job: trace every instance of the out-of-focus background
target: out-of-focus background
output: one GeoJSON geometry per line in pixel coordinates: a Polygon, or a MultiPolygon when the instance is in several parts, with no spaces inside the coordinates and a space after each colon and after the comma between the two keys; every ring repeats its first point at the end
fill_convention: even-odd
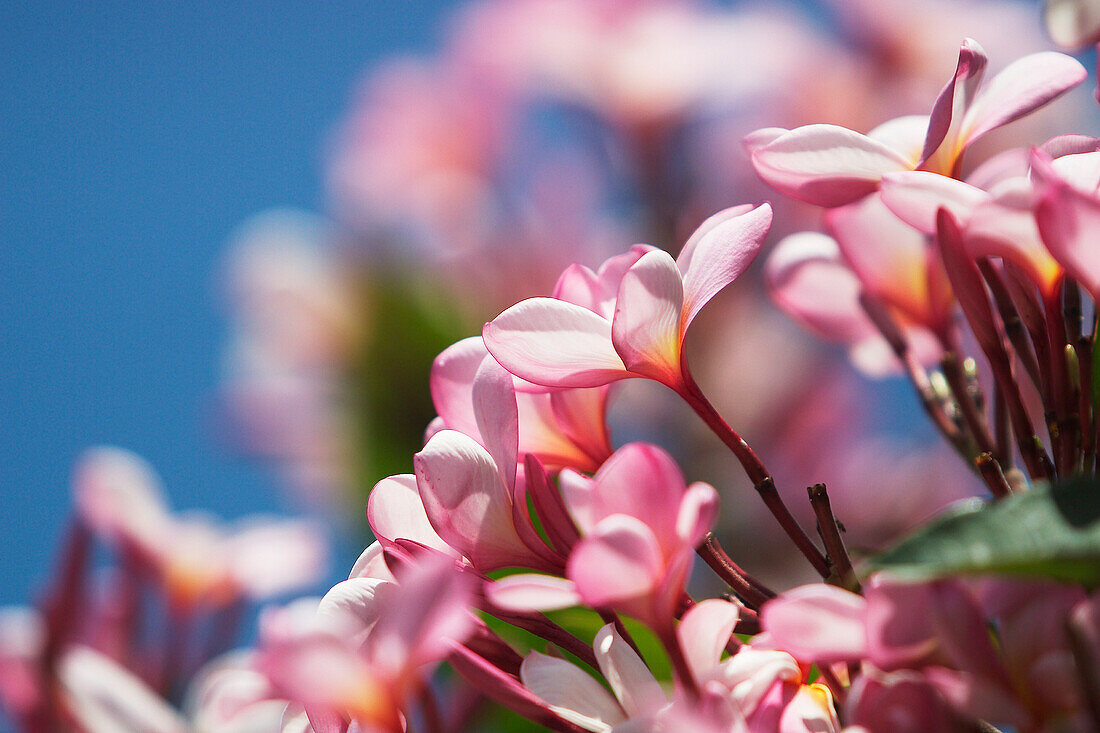
{"type": "Polygon", "coordinates": [[[322,207],[322,150],[363,72],[388,54],[428,50],[443,32],[438,19],[453,4],[442,0],[406,2],[281,2],[248,4],[112,2],[89,4],[59,2],[5,3],[0,11],[5,60],[0,64],[0,222],[0,492],[0,603],[25,602],[50,572],[69,504],[71,465],[84,448],[102,443],[124,446],[144,456],[160,471],[176,507],[203,507],[230,517],[258,511],[284,511],[271,470],[231,450],[215,405],[231,316],[222,283],[227,244],[233,230],[252,214],[274,206],[322,207]]]}
{"type": "MultiPolygon", "coordinates": [[[[70,504],[70,469],[84,447],[118,445],[144,456],[162,475],[174,508],[201,508],[229,518],[256,512],[310,513],[334,528],[333,582],[368,541],[361,515],[367,489],[386,474],[406,471],[432,411],[426,396],[430,357],[519,298],[547,292],[566,263],[597,264],[639,240],[675,250],[706,216],[736,203],[776,200],[775,237],[819,225],[819,213],[781,200],[757,181],[740,146],[744,134],[763,126],[830,122],[865,131],[899,114],[925,114],[953,67],[961,38],[978,37],[996,69],[1027,53],[1049,47],[1034,3],[1003,0],[834,0],[817,4],[498,0],[477,3],[361,2],[167,5],[38,3],[0,8],[5,55],[0,101],[0,273],[0,479],[5,493],[0,518],[0,604],[26,602],[49,572],[70,504]]],[[[803,515],[804,486],[824,479],[855,547],[882,543],[950,501],[976,491],[962,463],[928,439],[907,383],[858,375],[841,347],[814,342],[767,303],[757,267],[701,316],[688,343],[697,376],[718,407],[760,452],[803,515]]],[[[689,477],[722,486],[727,544],[755,572],[784,583],[784,557],[767,552],[760,507],[715,441],[653,386],[627,385],[611,412],[616,443],[645,436],[677,453],[689,477]]],[[[1087,91],[987,142],[987,148],[1040,142],[1057,133],[1097,131],[1087,91]]],[[[883,366],[862,353],[864,372],[883,366]]]]}

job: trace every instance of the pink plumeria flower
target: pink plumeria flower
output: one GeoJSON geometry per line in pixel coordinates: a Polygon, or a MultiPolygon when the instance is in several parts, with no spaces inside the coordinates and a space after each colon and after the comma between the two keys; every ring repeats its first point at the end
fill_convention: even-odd
{"type": "Polygon", "coordinates": [[[779,650],[743,645],[733,654],[723,660],[723,653],[739,618],[740,606],[724,600],[708,599],[697,604],[686,612],[677,628],[677,636],[694,679],[702,687],[723,697],[739,717],[744,718],[750,730],[839,731],[839,725],[830,692],[821,685],[806,685],[802,668],[790,654],[779,650]]]}
{"type": "MultiPolygon", "coordinates": [[[[918,301],[920,292],[929,293],[929,286],[935,284],[937,309],[947,306],[950,289],[943,290],[942,272],[929,257],[930,249],[925,239],[911,230],[891,224],[879,234],[870,227],[846,227],[844,240],[849,246],[843,249],[835,238],[816,232],[804,232],[789,236],[778,243],[768,259],[765,276],[770,296],[785,312],[817,336],[847,345],[851,362],[867,375],[879,376],[899,372],[900,366],[894,352],[867,315],[861,303],[861,296],[881,294],[902,298],[907,304],[918,301]],[[883,254],[875,269],[870,266],[861,269],[870,284],[866,286],[844,255],[851,250],[860,250],[855,260],[861,263],[874,259],[863,255],[874,247],[883,254]],[[914,272],[900,283],[892,278],[891,263],[896,273],[907,267],[914,272]],[[901,287],[907,282],[918,286],[918,294],[904,292],[901,287]]],[[[904,338],[920,363],[932,364],[942,355],[942,348],[932,332],[895,308],[904,338]]],[[[929,304],[920,310],[929,312],[929,304]]]]}
{"type": "Polygon", "coordinates": [[[560,482],[564,502],[582,537],[572,549],[565,570],[565,580],[550,576],[526,574],[509,576],[486,587],[490,598],[500,606],[520,610],[537,610],[567,607],[581,603],[595,608],[614,609],[633,615],[656,628],[665,628],[673,615],[691,567],[694,549],[713,525],[718,513],[718,496],[713,486],[700,482],[686,486],[682,473],[669,455],[656,446],[638,443],[622,446],[591,478],[569,470],[562,472],[560,482]]]}
{"type": "Polygon", "coordinates": [[[481,360],[471,388],[473,406],[471,419],[479,439],[453,429],[443,429],[433,434],[414,459],[415,475],[402,475],[386,478],[375,487],[368,502],[368,518],[378,538],[390,543],[400,538],[410,539],[444,552],[464,556],[481,572],[515,566],[554,571],[560,568],[564,559],[546,545],[535,529],[527,509],[526,474],[519,470],[519,410],[512,376],[491,358],[481,360]]]}
{"type": "Polygon", "coordinates": [[[562,276],[554,298],[531,298],[511,307],[485,326],[483,335],[487,349],[511,374],[546,387],[598,387],[626,377],[652,378],[677,390],[686,389],[682,347],[689,325],[706,303],[748,267],[765,239],[771,220],[771,206],[764,204],[754,208],[746,205],[729,209],[712,217],[692,235],[676,262],[664,251],[636,248],[627,256],[635,260],[623,271],[624,259],[612,259],[597,273],[574,266],[562,276]]]}
{"type": "Polygon", "coordinates": [[[303,705],[316,731],[346,730],[348,722],[357,722],[363,730],[403,731],[401,710],[408,695],[419,685],[424,671],[447,655],[454,643],[461,643],[476,622],[467,609],[476,583],[471,576],[457,571],[451,558],[430,556],[400,574],[396,585],[386,583],[387,593],[354,578],[337,585],[322,600],[315,613],[292,608],[263,619],[260,666],[281,696],[303,705]]]}
{"type": "Polygon", "coordinates": [[[207,515],[195,514],[173,517],[164,502],[157,477],[150,466],[134,454],[115,448],[99,448],[87,452],[78,465],[73,487],[79,514],[96,533],[137,555],[160,575],[174,608],[188,609],[202,603],[221,607],[242,598],[265,599],[314,583],[323,571],[326,559],[326,546],[322,532],[314,523],[300,520],[252,517],[229,529],[207,515]]]}
{"type": "Polygon", "coordinates": [[[1088,74],[1075,59],[1055,52],[1037,53],[1015,61],[984,85],[980,87],[987,60],[983,49],[969,38],[962,45],[955,74],[941,92],[928,118],[910,117],[890,121],[865,135],[834,125],[811,125],[790,130],[771,129],[754,132],[747,140],[757,172],[772,186],[791,197],[819,206],[832,207],[849,204],[877,190],[884,175],[895,172],[921,170],[956,178],[964,151],[984,135],[1038,109],[1080,83],[1088,74]],[[923,129],[923,144],[914,147],[914,133],[923,129]]]}
{"type": "MultiPolygon", "coordinates": [[[[1074,267],[1076,252],[1062,247],[1064,227],[1050,227],[1052,246],[1044,244],[1036,219],[1045,192],[1054,199],[1061,188],[1071,188],[1087,194],[1094,190],[1098,179],[1097,139],[1084,136],[1059,136],[1029,153],[1023,149],[1009,150],[992,158],[972,173],[965,182],[925,171],[890,174],[884,177],[880,195],[885,206],[909,225],[926,234],[935,234],[937,211],[947,209],[962,227],[966,250],[974,257],[999,257],[1013,264],[1038,287],[1043,299],[1050,300],[1058,294],[1065,272],[1061,260],[1065,259],[1074,267]]],[[[1045,205],[1058,207],[1064,199],[1045,205]]],[[[1048,218],[1052,222],[1062,222],[1060,218],[1048,218]]]]}
{"type": "MultiPolygon", "coordinates": [[[[608,395],[607,387],[549,391],[515,378],[514,383],[518,411],[519,453],[535,455],[550,470],[570,467],[583,471],[594,471],[611,454],[610,437],[605,418],[608,395]]],[[[442,352],[433,363],[430,386],[439,421],[431,428],[432,432],[444,428],[456,430],[474,438],[484,445],[474,405],[474,385],[478,371],[485,359],[492,359],[479,336],[461,340],[442,352]]]]}

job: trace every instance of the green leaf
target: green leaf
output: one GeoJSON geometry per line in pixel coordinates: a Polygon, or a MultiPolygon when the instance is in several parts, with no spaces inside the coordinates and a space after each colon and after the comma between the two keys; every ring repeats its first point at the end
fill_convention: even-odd
{"type": "Polygon", "coordinates": [[[896,546],[871,560],[863,568],[867,573],[884,569],[904,579],[923,580],[947,576],[992,574],[1051,579],[1082,584],[1092,587],[1100,586],[1100,480],[1078,477],[1054,487],[1040,485],[1031,491],[988,504],[971,504],[938,519],[918,530],[896,546]]]}

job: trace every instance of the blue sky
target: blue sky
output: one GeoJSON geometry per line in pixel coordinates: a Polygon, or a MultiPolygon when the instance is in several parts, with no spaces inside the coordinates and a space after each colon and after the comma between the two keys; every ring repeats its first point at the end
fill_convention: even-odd
{"type": "Polygon", "coordinates": [[[227,326],[226,305],[219,297],[217,278],[227,236],[246,216],[272,206],[320,206],[320,153],[326,133],[338,119],[363,71],[383,55],[428,47],[439,34],[438,17],[450,2],[115,3],[5,3],[0,9],[0,33],[5,59],[0,68],[0,372],[0,539],[0,604],[25,601],[47,576],[69,504],[68,483],[72,462],[86,446],[107,443],[134,449],[158,467],[178,507],[207,507],[227,517],[279,507],[270,477],[262,468],[232,455],[216,435],[214,393],[227,326]]]}

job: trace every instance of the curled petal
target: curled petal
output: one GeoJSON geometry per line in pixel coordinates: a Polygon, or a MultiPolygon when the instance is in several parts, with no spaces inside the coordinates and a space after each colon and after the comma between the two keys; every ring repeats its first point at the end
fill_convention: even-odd
{"type": "Polygon", "coordinates": [[[677,629],[677,635],[687,661],[697,679],[702,680],[712,677],[718,668],[721,656],[739,618],[740,607],[733,603],[719,599],[707,599],[695,605],[685,613],[677,629]]]}
{"type": "Polygon", "coordinates": [[[479,367],[472,386],[472,401],[482,444],[494,459],[504,480],[506,486],[514,486],[516,477],[519,435],[519,417],[516,392],[513,386],[511,375],[490,356],[486,356],[479,367]]]}
{"type": "Polygon", "coordinates": [[[758,175],[780,192],[811,204],[828,207],[839,206],[853,202],[874,191],[885,173],[910,169],[912,165],[902,154],[882,143],[848,129],[832,125],[817,124],[794,129],[753,152],[752,159],[758,175]]]}
{"type": "Polygon", "coordinates": [[[719,510],[719,499],[717,490],[709,484],[702,482],[695,482],[686,489],[680,504],[676,520],[676,535],[682,544],[691,547],[697,546],[714,525],[717,519],[719,510]]]}
{"type": "Polygon", "coordinates": [[[684,289],[680,273],[670,255],[662,251],[655,251],[644,256],[624,275],[616,302],[615,314],[612,323],[612,341],[615,350],[629,371],[657,380],[670,386],[678,385],[683,379],[680,371],[681,319],[684,303],[684,289]]]}
{"type": "Polygon", "coordinates": [[[681,340],[696,315],[714,296],[739,276],[751,264],[766,239],[772,220],[772,208],[766,203],[747,212],[742,206],[729,209],[710,218],[692,236],[676,262],[683,275],[683,311],[680,329],[681,340]]]}
{"type": "Polygon", "coordinates": [[[823,584],[813,584],[798,587],[765,603],[761,611],[761,625],[771,636],[776,646],[803,662],[828,663],[839,661],[856,661],[864,657],[867,647],[865,624],[867,604],[862,597],[837,587],[823,584]]]}
{"type": "Polygon", "coordinates": [[[516,304],[485,325],[483,336],[487,348],[500,364],[513,374],[536,384],[551,387],[597,387],[631,375],[613,346],[611,322],[580,306],[549,298],[532,298],[516,304]]]}
{"type": "Polygon", "coordinates": [[[414,460],[417,486],[429,521],[441,538],[468,558],[478,569],[489,570],[537,561],[518,535],[513,521],[512,498],[492,457],[473,439],[457,431],[444,430],[434,436],[414,460]]]}
{"type": "Polygon", "coordinates": [[[416,478],[413,474],[403,474],[386,478],[376,484],[369,495],[366,510],[368,522],[375,535],[384,543],[392,543],[399,538],[409,539],[451,555],[457,555],[457,551],[441,538],[430,522],[418,489],[416,478]]]}
{"type": "Polygon", "coordinates": [[[927,165],[946,143],[947,148],[939,157],[946,159],[940,167],[945,168],[944,173],[950,172],[958,151],[956,144],[957,132],[960,127],[969,102],[973,97],[986,68],[987,58],[983,49],[975,40],[967,38],[961,45],[955,74],[938,96],[931,114],[921,158],[922,167],[927,165]]]}
{"type": "Polygon", "coordinates": [[[108,447],[89,449],[82,456],[76,467],[74,479],[74,496],[78,512],[93,530],[112,540],[132,543],[146,551],[156,552],[169,518],[160,482],[153,468],[137,455],[125,450],[108,447]]]}
{"type": "Polygon", "coordinates": [[[465,433],[476,439],[480,438],[471,397],[474,379],[483,360],[489,354],[480,336],[463,339],[441,352],[433,362],[430,379],[430,391],[437,414],[443,419],[445,427],[465,433]]]}

